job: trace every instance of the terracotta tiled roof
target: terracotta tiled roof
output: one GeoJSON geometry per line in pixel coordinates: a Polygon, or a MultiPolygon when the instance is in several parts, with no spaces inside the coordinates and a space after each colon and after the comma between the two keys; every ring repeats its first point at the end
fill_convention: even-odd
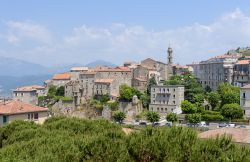
{"type": "Polygon", "coordinates": [[[87,71],[85,72],[81,72],[80,74],[93,75],[94,75],[98,72],[94,71],[87,71]]]}
{"type": "Polygon", "coordinates": [[[112,83],[113,81],[113,79],[97,79],[96,78],[95,83],[112,83]]]}
{"type": "Polygon", "coordinates": [[[45,87],[43,86],[35,85],[31,85],[33,86],[29,86],[19,87],[13,91],[24,91],[22,92],[27,91],[27,92],[30,91],[35,91],[39,89],[45,89],[45,87]]]}
{"type": "Polygon", "coordinates": [[[32,112],[47,112],[48,110],[48,108],[47,108],[36,106],[29,104],[18,101],[11,100],[11,101],[0,102],[0,114],[16,114],[32,112]]]}
{"type": "Polygon", "coordinates": [[[199,136],[201,138],[216,138],[217,136],[221,136],[225,134],[230,135],[232,136],[232,140],[235,142],[246,143],[250,143],[250,131],[249,129],[235,128],[221,128],[219,129],[211,130],[204,132],[200,133],[199,136]]]}
{"type": "Polygon", "coordinates": [[[130,68],[129,70],[125,69],[127,70],[123,69],[119,69],[112,68],[108,69],[103,69],[96,71],[99,72],[131,72],[130,68]]]}
{"type": "Polygon", "coordinates": [[[53,76],[53,80],[70,80],[71,76],[69,73],[62,73],[60,74],[56,74],[53,76]]]}
{"type": "Polygon", "coordinates": [[[236,62],[237,65],[244,64],[249,64],[249,62],[250,60],[238,60],[240,61],[236,62]]]}
{"type": "Polygon", "coordinates": [[[242,87],[240,88],[249,89],[250,89],[250,84],[248,84],[242,87]]]}

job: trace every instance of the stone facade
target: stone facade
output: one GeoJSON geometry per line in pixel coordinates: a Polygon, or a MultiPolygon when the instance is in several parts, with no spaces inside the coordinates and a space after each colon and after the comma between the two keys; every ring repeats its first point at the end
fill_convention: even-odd
{"type": "Polygon", "coordinates": [[[184,86],[178,85],[166,85],[168,86],[162,85],[151,86],[151,102],[149,106],[149,110],[152,111],[154,111],[163,114],[174,112],[178,114],[181,113],[181,109],[180,107],[181,103],[184,99],[184,86]]]}
{"type": "Polygon", "coordinates": [[[237,61],[239,57],[239,55],[237,54],[226,54],[224,55],[215,57],[210,59],[206,61],[201,61],[199,64],[199,72],[197,73],[195,73],[200,82],[204,88],[208,86],[213,90],[216,90],[219,84],[223,82],[227,82],[231,84],[233,83],[233,71],[234,65],[237,61]]]}
{"type": "Polygon", "coordinates": [[[236,86],[242,87],[246,85],[250,82],[250,75],[249,70],[250,66],[249,64],[249,60],[239,60],[234,66],[233,81],[233,85],[236,86]]]}
{"type": "Polygon", "coordinates": [[[81,74],[79,73],[86,72],[88,71],[88,67],[72,67],[70,70],[71,80],[79,80],[79,76],[81,74]]]}
{"type": "Polygon", "coordinates": [[[45,95],[45,87],[36,85],[32,85],[34,86],[28,86],[20,87],[14,90],[13,93],[13,98],[14,100],[23,102],[28,103],[33,105],[37,105],[38,103],[38,97],[41,96],[45,95]]]}
{"type": "Polygon", "coordinates": [[[240,104],[243,109],[244,109],[244,113],[247,118],[249,119],[250,117],[250,84],[247,84],[249,85],[245,85],[244,87],[241,87],[240,94],[240,104]]]}

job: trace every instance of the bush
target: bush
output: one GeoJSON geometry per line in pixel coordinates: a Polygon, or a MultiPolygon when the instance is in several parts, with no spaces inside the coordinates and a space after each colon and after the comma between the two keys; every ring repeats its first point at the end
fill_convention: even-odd
{"type": "Polygon", "coordinates": [[[47,120],[41,127],[31,122],[15,121],[0,128],[1,141],[2,145],[0,151],[0,161],[36,162],[45,161],[67,162],[96,161],[110,162],[115,161],[143,161],[147,162],[152,161],[174,161],[199,162],[210,161],[214,162],[219,161],[250,161],[250,152],[248,147],[243,146],[239,146],[231,142],[231,138],[227,136],[219,137],[215,139],[202,140],[197,137],[197,132],[191,129],[182,127],[160,128],[149,127],[140,129],[129,135],[125,135],[121,126],[110,122],[106,120],[86,120],[75,118],[68,118],[58,117],[47,120]]]}
{"type": "Polygon", "coordinates": [[[243,116],[243,110],[240,106],[240,105],[233,103],[235,104],[225,104],[221,109],[221,113],[225,118],[232,119],[241,119],[243,116]]]}

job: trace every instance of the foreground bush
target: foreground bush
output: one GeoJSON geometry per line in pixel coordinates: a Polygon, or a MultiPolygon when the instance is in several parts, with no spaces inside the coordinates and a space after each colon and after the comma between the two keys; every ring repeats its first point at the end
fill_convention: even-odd
{"type": "Polygon", "coordinates": [[[44,123],[44,125],[40,126],[33,123],[20,121],[13,122],[5,126],[0,129],[0,140],[1,144],[0,155],[0,161],[12,161],[35,162],[52,161],[59,162],[104,161],[110,162],[117,161],[136,161],[143,162],[154,161],[158,162],[165,161],[183,161],[187,162],[218,161],[250,161],[249,148],[241,147],[232,143],[230,138],[225,136],[221,138],[205,140],[201,140],[197,137],[197,133],[190,129],[181,127],[165,128],[155,128],[149,127],[135,132],[130,135],[125,135],[120,125],[114,124],[104,120],[97,120],[95,121],[72,118],[51,118],[44,123]]]}

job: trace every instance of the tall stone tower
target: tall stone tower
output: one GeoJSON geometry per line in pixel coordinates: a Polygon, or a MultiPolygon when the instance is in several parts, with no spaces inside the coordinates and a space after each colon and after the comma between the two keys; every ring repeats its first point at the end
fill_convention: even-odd
{"type": "Polygon", "coordinates": [[[169,45],[167,52],[168,52],[167,65],[166,64],[167,68],[166,66],[167,72],[167,79],[168,81],[173,74],[173,66],[172,68],[173,62],[173,56],[172,55],[173,51],[171,47],[169,45]]]}
{"type": "Polygon", "coordinates": [[[168,59],[167,63],[168,65],[172,65],[173,63],[173,56],[172,55],[173,51],[171,47],[169,46],[167,51],[168,53],[168,59]]]}

